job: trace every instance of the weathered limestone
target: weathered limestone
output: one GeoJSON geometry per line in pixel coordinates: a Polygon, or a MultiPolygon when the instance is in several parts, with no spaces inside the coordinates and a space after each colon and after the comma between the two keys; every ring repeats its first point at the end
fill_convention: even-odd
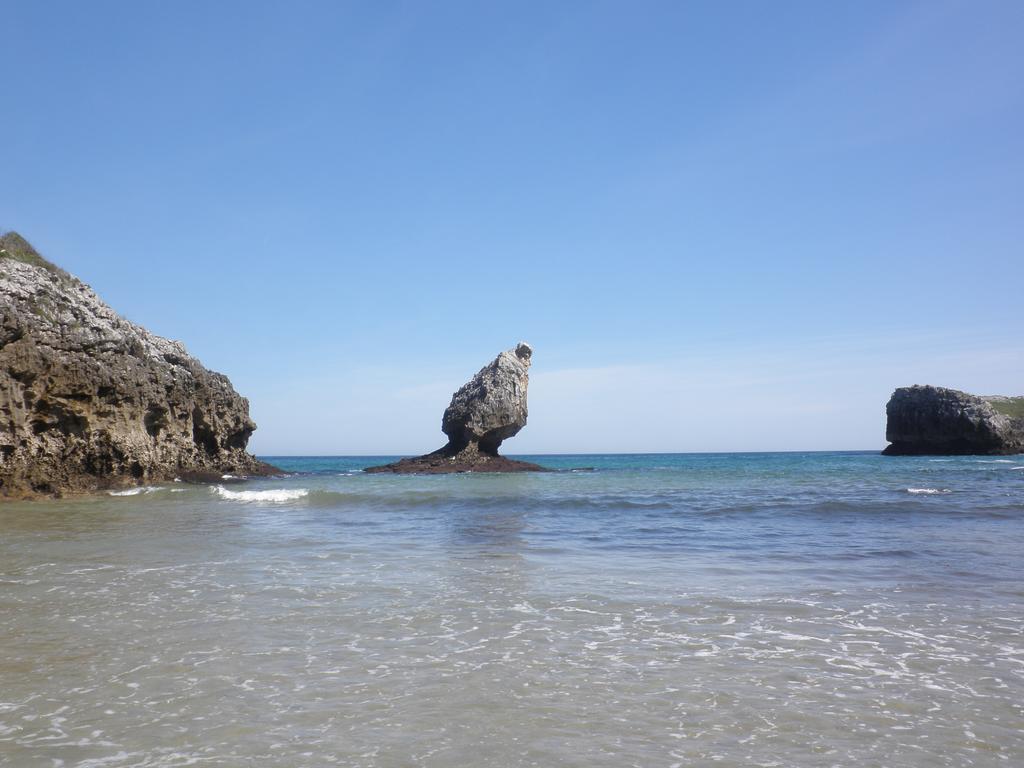
{"type": "Polygon", "coordinates": [[[178,342],[164,339],[120,317],[85,284],[41,258],[21,236],[9,232],[0,238],[0,496],[55,495],[179,478],[214,478],[224,474],[266,474],[275,470],[245,451],[248,439],[256,427],[248,413],[248,403],[223,375],[206,369],[178,342]]]}

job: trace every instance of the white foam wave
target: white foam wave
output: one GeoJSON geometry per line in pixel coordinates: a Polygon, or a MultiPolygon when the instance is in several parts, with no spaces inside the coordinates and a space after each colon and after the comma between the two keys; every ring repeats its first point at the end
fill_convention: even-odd
{"type": "Polygon", "coordinates": [[[951,493],[951,489],[922,488],[907,488],[906,491],[911,494],[915,494],[934,495],[951,493]]]}
{"type": "Polygon", "coordinates": [[[151,493],[160,490],[160,487],[146,486],[139,487],[116,491],[108,491],[108,495],[113,496],[132,496],[147,493],[151,493]]]}
{"type": "Polygon", "coordinates": [[[221,486],[217,486],[213,489],[219,497],[229,500],[248,502],[283,502],[296,500],[308,496],[308,489],[274,489],[259,491],[230,491],[221,486]]]}

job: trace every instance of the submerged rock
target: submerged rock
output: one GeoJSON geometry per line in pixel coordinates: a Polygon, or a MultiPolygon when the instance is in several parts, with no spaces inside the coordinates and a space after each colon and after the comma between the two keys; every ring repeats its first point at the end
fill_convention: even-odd
{"type": "Polygon", "coordinates": [[[504,440],[515,435],[526,425],[528,376],[533,351],[529,344],[521,342],[513,349],[502,352],[456,392],[442,418],[442,430],[449,438],[448,444],[432,453],[386,465],[368,468],[367,472],[422,473],[445,473],[475,471],[500,472],[525,471],[547,471],[537,464],[508,459],[498,455],[498,449],[504,440]]]}
{"type": "Polygon", "coordinates": [[[1014,454],[1024,452],[1024,397],[977,396],[956,390],[939,387],[916,385],[895,390],[886,407],[887,417],[886,439],[892,443],[882,452],[887,455],[976,455],[1014,454]]]}
{"type": "Polygon", "coordinates": [[[237,393],[226,376],[207,370],[178,342],[159,337],[117,315],[87,285],[42,258],[22,237],[13,232],[0,236],[0,496],[51,495],[170,480],[181,477],[268,474],[277,471],[244,450],[256,426],[248,414],[248,401],[237,393]]]}

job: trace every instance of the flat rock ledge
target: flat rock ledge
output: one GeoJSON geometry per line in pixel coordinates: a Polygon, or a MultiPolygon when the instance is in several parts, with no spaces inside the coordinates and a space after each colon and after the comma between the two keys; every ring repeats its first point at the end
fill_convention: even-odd
{"type": "Polygon", "coordinates": [[[1010,455],[1024,453],[1024,397],[979,396],[952,389],[927,385],[896,388],[886,407],[887,419],[886,438],[891,444],[883,450],[883,454],[893,456],[934,455],[1010,455]]]}
{"type": "Polygon", "coordinates": [[[509,473],[516,472],[549,472],[553,470],[534,463],[516,460],[501,456],[490,456],[486,455],[468,456],[461,453],[452,453],[445,447],[424,456],[407,458],[385,465],[370,467],[364,470],[367,473],[417,474],[445,474],[475,472],[509,473]]]}
{"type": "Polygon", "coordinates": [[[533,463],[509,459],[498,454],[498,449],[504,440],[517,434],[526,424],[528,377],[533,351],[529,344],[521,341],[515,348],[501,353],[455,393],[442,418],[442,430],[448,437],[448,444],[432,453],[366,469],[366,473],[435,474],[474,472],[541,472],[550,470],[533,463]]]}

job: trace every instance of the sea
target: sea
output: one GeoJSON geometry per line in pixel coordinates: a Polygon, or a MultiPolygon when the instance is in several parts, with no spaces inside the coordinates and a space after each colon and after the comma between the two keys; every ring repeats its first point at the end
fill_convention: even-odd
{"type": "Polygon", "coordinates": [[[103,768],[178,766],[554,767],[583,766],[1024,766],[1024,457],[887,457],[865,452],[524,456],[558,472],[427,476],[366,475],[361,469],[396,457],[264,457],[289,473],[284,477],[198,486],[175,483],[70,500],[0,504],[0,766],[103,768]]]}

